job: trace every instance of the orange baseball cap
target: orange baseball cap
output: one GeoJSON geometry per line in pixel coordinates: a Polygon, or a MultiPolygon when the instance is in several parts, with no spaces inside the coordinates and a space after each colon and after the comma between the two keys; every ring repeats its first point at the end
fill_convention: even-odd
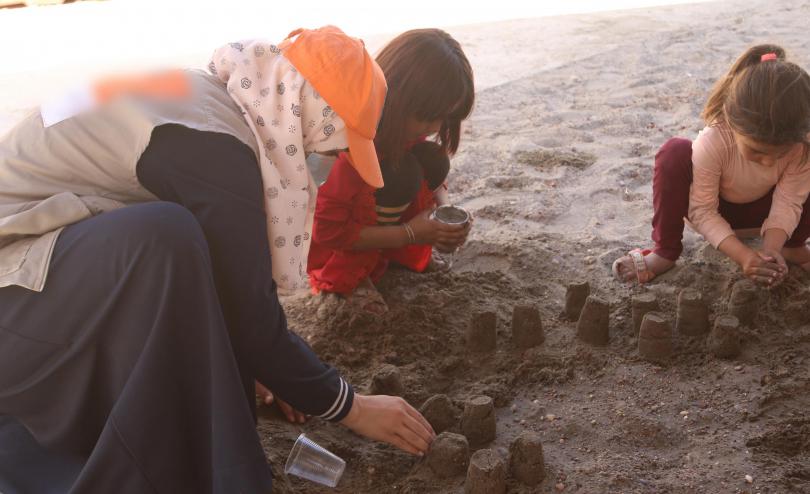
{"type": "Polygon", "coordinates": [[[312,30],[299,29],[292,32],[280,46],[283,54],[324,99],[345,123],[351,163],[365,182],[373,187],[381,188],[384,184],[375,147],[373,142],[384,105],[387,88],[382,70],[366,51],[362,40],[350,37],[333,25],[312,30]]]}

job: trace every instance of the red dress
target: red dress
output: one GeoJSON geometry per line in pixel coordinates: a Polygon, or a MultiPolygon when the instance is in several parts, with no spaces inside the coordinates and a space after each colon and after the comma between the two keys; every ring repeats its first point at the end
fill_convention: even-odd
{"type": "MultiPolygon", "coordinates": [[[[324,291],[346,294],[351,293],[365,277],[370,277],[373,282],[379,281],[391,260],[417,272],[423,272],[431,260],[432,245],[411,245],[394,249],[353,249],[362,228],[377,225],[375,189],[364,182],[349,162],[345,154],[341,154],[334,164],[326,181],[318,190],[315,215],[307,269],[313,292],[324,291]]],[[[415,198],[401,216],[401,222],[406,222],[425,210],[435,206],[434,194],[423,179],[421,187],[415,198]]]]}

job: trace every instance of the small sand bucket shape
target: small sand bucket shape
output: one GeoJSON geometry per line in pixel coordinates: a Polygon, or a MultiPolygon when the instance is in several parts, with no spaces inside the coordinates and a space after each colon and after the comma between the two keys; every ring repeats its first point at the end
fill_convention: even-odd
{"type": "Polygon", "coordinates": [[[430,217],[432,219],[450,225],[466,225],[470,219],[469,213],[465,210],[459,207],[451,205],[443,205],[434,210],[430,217]]]}
{"type": "Polygon", "coordinates": [[[301,433],[297,439],[290,453],[285,465],[284,472],[330,487],[336,487],[345,469],[345,461],[319,445],[301,433]]]}

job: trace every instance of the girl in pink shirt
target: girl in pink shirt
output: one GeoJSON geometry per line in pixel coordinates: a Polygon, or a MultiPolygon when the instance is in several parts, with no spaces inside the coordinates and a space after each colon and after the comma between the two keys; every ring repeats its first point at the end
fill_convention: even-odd
{"type": "Polygon", "coordinates": [[[682,237],[685,219],[715,247],[739,264],[747,277],[764,286],[776,286],[787,273],[787,262],[795,263],[810,271],[810,248],[806,242],[810,232],[810,77],[802,68],[786,60],[784,50],[777,45],[765,44],[750,48],[733,65],[726,76],[717,82],[702,113],[707,126],[693,142],[680,138],[674,138],[665,143],[656,155],[653,182],[654,215],[652,220],[655,248],[651,250],[636,249],[613,263],[614,276],[623,281],[644,283],[673,267],[682,250],[682,237]],[[759,228],[763,239],[762,249],[755,250],[741,243],[734,230],[759,228]]]}

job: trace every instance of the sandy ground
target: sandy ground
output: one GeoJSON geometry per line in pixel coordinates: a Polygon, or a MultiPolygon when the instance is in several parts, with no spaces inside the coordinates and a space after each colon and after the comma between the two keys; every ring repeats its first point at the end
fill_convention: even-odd
{"type": "MultiPolygon", "coordinates": [[[[730,287],[741,275],[695,234],[687,234],[685,255],[676,268],[644,289],[620,286],[609,277],[610,262],[630,248],[649,244],[652,164],[656,149],[670,136],[694,137],[702,125],[698,116],[710,86],[745,47],[764,40],[784,44],[798,63],[810,68],[810,1],[740,0],[629,11],[491,23],[448,29],[461,41],[475,68],[478,88],[476,109],[465,128],[461,149],[453,161],[450,182],[452,199],[478,218],[469,243],[457,256],[452,272],[420,275],[393,269],[379,285],[392,310],[387,319],[375,324],[350,319],[339,301],[293,296],[284,299],[292,328],[304,334],[324,359],[338,367],[360,392],[368,389],[373,374],[383,363],[398,366],[405,386],[404,397],[417,407],[434,394],[446,394],[458,409],[448,415],[451,430],[460,431],[458,412],[469,397],[484,394],[495,399],[498,437],[486,446],[508,461],[510,444],[524,429],[539,433],[544,443],[546,478],[537,488],[508,477],[508,492],[655,493],[810,492],[810,276],[794,270],[782,289],[760,292],[756,323],[742,330],[743,354],[735,360],[719,360],[708,354],[703,338],[676,337],[674,358],[659,366],[638,357],[630,316],[630,297],[646,290],[657,294],[665,313],[674,324],[676,295],[685,287],[699,289],[710,304],[711,319],[724,312],[730,287]],[[611,302],[610,341],[606,347],[593,347],[575,339],[575,324],[562,316],[566,284],[587,279],[593,292],[611,302]],[[530,304],[541,311],[546,339],[542,345],[522,352],[511,342],[511,313],[516,304],[530,304]],[[489,356],[467,352],[464,336],[472,314],[486,309],[498,315],[497,351],[489,356]]],[[[439,479],[422,460],[358,437],[340,426],[314,421],[302,427],[285,424],[272,409],[263,409],[259,427],[268,455],[277,469],[277,492],[406,493],[463,493],[464,475],[439,479]],[[302,430],[347,461],[347,471],[335,492],[279,472],[295,438],[302,430]]],[[[54,83],[33,75],[0,75],[0,89],[7,95],[22,82],[38,88],[54,83]]],[[[0,131],[31,98],[30,93],[2,100],[0,131]]],[[[369,46],[379,46],[387,37],[370,37],[369,46]]],[[[70,77],[57,71],[53,80],[70,77]]]]}
{"type": "MultiPolygon", "coordinates": [[[[794,270],[783,288],[760,292],[756,322],[741,331],[743,354],[735,360],[715,359],[706,349],[704,338],[675,337],[675,356],[662,366],[639,359],[631,322],[630,297],[645,290],[655,293],[674,326],[676,296],[685,286],[701,291],[709,303],[712,320],[726,310],[730,286],[741,277],[738,269],[692,233],[687,236],[686,253],[676,268],[644,289],[619,286],[609,276],[610,261],[632,247],[649,245],[652,165],[656,149],[670,136],[694,137],[702,125],[698,116],[711,84],[748,45],[766,40],[784,44],[801,65],[810,67],[809,2],[741,1],[661,8],[651,10],[507,22],[459,29],[453,32],[484,69],[477,70],[481,90],[449,179],[454,201],[475,213],[477,221],[468,246],[459,254],[452,273],[421,275],[392,270],[379,287],[393,309],[385,322],[373,324],[348,320],[338,302],[319,303],[304,296],[286,300],[292,326],[308,336],[315,349],[344,372],[360,391],[367,390],[378,366],[391,363],[400,369],[407,400],[418,407],[433,394],[445,394],[458,406],[451,430],[460,431],[458,414],[466,399],[482,393],[495,399],[498,437],[489,446],[506,460],[511,442],[522,430],[538,431],[544,442],[546,479],[534,488],[508,478],[508,492],[642,492],[647,493],[810,492],[810,356],[810,275],[794,270]],[[610,343],[596,348],[575,340],[575,324],[561,316],[566,284],[578,280],[589,280],[592,292],[611,302],[610,343]],[[546,338],[544,345],[522,352],[511,343],[511,314],[515,304],[530,304],[541,310],[546,338]],[[485,310],[498,313],[498,350],[493,356],[468,353],[464,336],[473,313],[485,310]]],[[[345,458],[349,466],[337,492],[463,492],[464,475],[440,480],[424,463],[386,446],[369,443],[336,426],[315,422],[299,429],[276,420],[262,420],[260,427],[272,458],[280,465],[300,429],[345,458]]],[[[279,482],[280,492],[329,492],[292,477],[279,482]]]]}

